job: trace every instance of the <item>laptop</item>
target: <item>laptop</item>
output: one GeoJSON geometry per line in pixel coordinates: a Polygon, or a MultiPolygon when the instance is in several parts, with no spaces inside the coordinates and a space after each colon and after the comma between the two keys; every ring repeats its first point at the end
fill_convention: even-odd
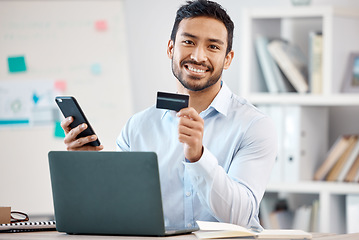
{"type": "Polygon", "coordinates": [[[73,234],[131,235],[144,236],[164,236],[188,233],[198,230],[198,228],[169,229],[165,227],[164,221],[157,157],[155,152],[110,152],[72,151],[50,151],[48,155],[56,226],[57,231],[73,234]]]}

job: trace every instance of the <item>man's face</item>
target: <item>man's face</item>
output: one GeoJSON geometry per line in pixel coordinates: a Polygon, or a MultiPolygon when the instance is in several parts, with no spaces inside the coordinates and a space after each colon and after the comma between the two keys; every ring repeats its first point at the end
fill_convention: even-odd
{"type": "Polygon", "coordinates": [[[176,37],[175,43],[170,40],[168,44],[167,54],[172,60],[172,70],[174,75],[186,89],[193,91],[201,91],[217,83],[221,78],[223,69],[227,69],[229,66],[233,57],[233,53],[232,51],[226,55],[227,43],[227,30],[225,26],[221,21],[207,17],[194,17],[196,18],[184,19],[180,22],[176,37]]]}

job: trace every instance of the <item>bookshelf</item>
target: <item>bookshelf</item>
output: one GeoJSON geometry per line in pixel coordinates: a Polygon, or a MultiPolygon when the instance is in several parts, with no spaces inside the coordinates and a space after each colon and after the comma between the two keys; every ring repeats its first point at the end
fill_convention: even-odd
{"type": "MultiPolygon", "coordinates": [[[[291,106],[296,106],[303,109],[310,108],[324,109],[328,111],[325,136],[329,142],[322,143],[318,142],[313,143],[315,148],[325,146],[325,153],[339,134],[359,133],[358,125],[348,120],[348,124],[338,124],[339,121],[347,116],[359,118],[359,94],[343,93],[341,90],[346,68],[347,60],[351,52],[359,51],[359,13],[359,9],[345,8],[330,6],[304,6],[302,7],[272,8],[253,8],[245,9],[242,13],[241,39],[240,60],[241,58],[240,94],[257,106],[278,106],[284,108],[291,106]],[[304,54],[308,57],[309,33],[315,31],[323,32],[322,74],[323,78],[321,94],[303,93],[269,93],[257,58],[255,47],[255,40],[257,36],[263,36],[273,39],[283,38],[300,47],[304,54]]],[[[282,180],[278,182],[271,182],[268,186],[264,198],[280,198],[285,197],[291,200],[291,206],[295,208],[303,204],[308,204],[314,200],[319,200],[319,217],[318,230],[321,232],[346,233],[346,195],[359,195],[359,183],[313,181],[307,177],[294,182],[282,180]]],[[[319,156],[311,160],[315,162],[318,167],[325,158],[322,151],[319,156]]],[[[280,130],[286,134],[286,129],[280,130]]]]}
{"type": "MultiPolygon", "coordinates": [[[[319,228],[320,232],[329,232],[342,233],[346,231],[346,222],[341,219],[345,219],[345,203],[346,195],[351,194],[359,195],[359,184],[355,183],[327,182],[304,181],[296,183],[271,183],[267,188],[267,195],[273,197],[274,193],[276,198],[278,193],[295,194],[295,198],[313,199],[309,196],[314,196],[314,199],[319,199],[320,204],[319,209],[319,228]]],[[[310,202],[304,200],[296,206],[297,208],[301,204],[310,204],[310,202]]]]}
{"type": "MultiPolygon", "coordinates": [[[[264,87],[264,80],[260,73],[255,51],[254,46],[254,40],[256,36],[263,35],[272,38],[283,38],[297,45],[303,50],[304,54],[308,55],[308,36],[311,31],[323,31],[323,80],[323,87],[321,97],[325,100],[329,100],[333,94],[340,94],[341,86],[345,71],[346,65],[350,52],[355,51],[359,51],[359,31],[357,27],[359,23],[359,9],[346,9],[327,6],[325,7],[302,7],[266,9],[245,9],[242,14],[242,36],[241,58],[247,60],[242,62],[241,75],[241,79],[251,79],[251,81],[242,81],[240,90],[242,95],[249,97],[253,94],[259,95],[267,93],[264,87]]],[[[347,103],[352,104],[349,97],[347,103]]],[[[306,96],[311,94],[303,94],[306,96]]],[[[313,100],[313,104],[317,103],[313,100]]]]}

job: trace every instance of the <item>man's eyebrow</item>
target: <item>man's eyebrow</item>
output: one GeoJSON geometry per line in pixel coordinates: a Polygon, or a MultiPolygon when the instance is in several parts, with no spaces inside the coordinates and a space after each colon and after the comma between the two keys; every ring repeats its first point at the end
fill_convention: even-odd
{"type": "MultiPolygon", "coordinates": [[[[224,42],[222,40],[213,38],[211,38],[207,40],[214,43],[217,43],[221,45],[224,45],[224,42]]],[[[180,35],[187,37],[193,38],[194,39],[198,39],[198,37],[192,34],[185,32],[184,32],[180,35]]]]}
{"type": "Polygon", "coordinates": [[[184,31],[181,35],[186,37],[190,37],[196,39],[198,39],[198,37],[192,34],[185,32],[184,31]]]}
{"type": "Polygon", "coordinates": [[[210,42],[219,43],[217,44],[224,45],[224,42],[222,40],[218,39],[208,39],[210,42]]]}

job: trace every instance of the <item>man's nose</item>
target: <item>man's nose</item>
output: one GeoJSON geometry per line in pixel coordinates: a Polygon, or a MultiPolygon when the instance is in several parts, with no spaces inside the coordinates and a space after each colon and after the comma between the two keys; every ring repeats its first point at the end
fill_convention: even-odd
{"type": "Polygon", "coordinates": [[[196,46],[198,47],[194,48],[191,54],[191,59],[196,61],[199,62],[205,62],[207,60],[207,56],[205,48],[201,46],[196,46]]]}

